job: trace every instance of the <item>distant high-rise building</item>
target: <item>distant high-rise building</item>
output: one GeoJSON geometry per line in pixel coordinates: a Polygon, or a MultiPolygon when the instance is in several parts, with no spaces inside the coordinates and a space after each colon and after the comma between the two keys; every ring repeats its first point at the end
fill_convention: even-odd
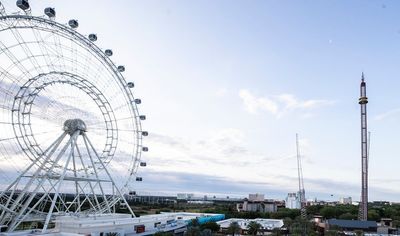
{"type": "Polygon", "coordinates": [[[285,207],[291,209],[300,209],[301,207],[300,201],[299,194],[295,193],[288,193],[288,194],[285,200],[285,207]]]}
{"type": "Polygon", "coordinates": [[[265,198],[264,195],[265,194],[261,194],[258,193],[254,194],[249,194],[249,196],[248,200],[254,202],[263,202],[265,198]]]}
{"type": "Polygon", "coordinates": [[[187,193],[178,193],[177,195],[177,199],[180,200],[188,200],[193,199],[194,195],[195,194],[187,193]]]}
{"type": "Polygon", "coordinates": [[[350,197],[342,197],[339,199],[339,203],[342,204],[352,204],[352,198],[350,197]]]}
{"type": "Polygon", "coordinates": [[[264,198],[264,194],[249,194],[249,199],[245,198],[243,202],[241,202],[237,203],[237,211],[242,212],[276,212],[278,208],[279,207],[283,207],[283,203],[282,201],[278,201],[271,199],[266,199],[264,198]]]}

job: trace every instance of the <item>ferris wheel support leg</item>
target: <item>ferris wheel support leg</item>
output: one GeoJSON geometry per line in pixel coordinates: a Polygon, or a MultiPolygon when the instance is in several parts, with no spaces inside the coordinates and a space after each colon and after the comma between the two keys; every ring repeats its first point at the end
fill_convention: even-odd
{"type": "MultiPolygon", "coordinates": [[[[54,143],[50,145],[48,149],[42,154],[44,155],[47,151],[51,150],[43,162],[35,172],[34,174],[24,188],[19,194],[17,198],[13,203],[10,208],[11,211],[13,211],[19,206],[21,201],[25,196],[27,193],[30,187],[37,178],[40,172],[59,146],[66,135],[66,133],[63,133],[54,143]]],[[[16,188],[18,186],[16,185],[19,181],[29,170],[29,169],[39,161],[39,158],[33,162],[30,166],[23,171],[17,179],[17,180],[12,183],[9,187],[10,189],[14,184],[13,194],[16,188]]],[[[35,190],[31,194],[30,198],[26,201],[24,207],[23,205],[22,209],[26,210],[26,208],[32,200],[36,195],[37,191],[44,180],[44,178],[42,178],[40,182],[37,186],[35,190]]],[[[7,215],[3,217],[0,223],[1,224],[5,224],[5,223],[10,215],[7,212],[7,215]]],[[[53,169],[56,162],[51,166],[51,170],[53,169]]],[[[21,210],[19,216],[23,214],[21,210]]],[[[62,156],[60,155],[57,157],[59,158],[62,156]]],[[[17,219],[15,218],[12,220],[14,221],[17,219]]],[[[65,148],[62,152],[64,151],[65,153],[65,148]]],[[[8,199],[11,200],[11,197],[8,199]]],[[[8,232],[11,230],[7,230],[8,232]]]]}
{"type": "MultiPolygon", "coordinates": [[[[45,177],[41,178],[39,182],[33,192],[30,193],[30,197],[26,200],[24,204],[19,211],[19,212],[18,216],[14,217],[8,229],[7,228],[7,232],[9,232],[13,231],[16,227],[17,224],[18,226],[21,222],[21,217],[25,212],[29,206],[33,199],[37,194],[39,189],[47,178],[45,177]]],[[[70,138],[66,145],[65,145],[57,156],[47,173],[51,172],[54,168],[65,152],[68,147],[71,143],[72,139],[70,138]]],[[[30,181],[32,181],[37,178],[38,175],[46,163],[54,153],[57,148],[55,146],[50,155],[46,158],[46,162],[45,161],[41,168],[40,167],[34,177],[33,178],[32,176],[30,181]]],[[[13,203],[14,210],[16,206],[17,208],[17,203],[13,203]]],[[[62,141],[61,139],[60,144],[62,141]]]]}
{"type": "MultiPolygon", "coordinates": [[[[0,197],[0,198],[4,196],[7,191],[9,191],[14,185],[13,193],[16,188],[17,185],[22,177],[40,160],[38,159],[34,161],[23,171],[22,171],[18,177],[3,191],[1,192],[0,197]]],[[[58,147],[64,137],[65,137],[66,133],[64,133],[58,138],[57,138],[55,142],[53,142],[43,153],[44,156],[54,145],[54,147],[58,147]]],[[[12,197],[11,195],[10,199],[12,197]]]]}
{"type": "Polygon", "coordinates": [[[66,146],[72,145],[71,146],[71,151],[69,156],[67,160],[65,166],[64,164],[64,169],[62,174],[58,182],[57,190],[54,195],[53,200],[46,218],[42,231],[42,233],[45,233],[47,229],[49,223],[58,197],[59,197],[59,192],[66,174],[70,161],[74,155],[74,147],[77,140],[78,134],[79,136],[80,131],[78,130],[71,136],[70,140],[66,146]]]}
{"type": "MultiPolygon", "coordinates": [[[[78,184],[79,185],[78,181],[75,180],[75,192],[77,200],[77,204],[76,211],[80,212],[80,195],[79,188],[78,184]]],[[[71,158],[73,158],[73,162],[74,176],[76,179],[77,177],[76,160],[75,155],[71,158]]],[[[75,147],[71,147],[74,148],[75,148],[75,147]]],[[[76,146],[76,142],[75,145],[76,146]]]]}
{"type": "MultiPolygon", "coordinates": [[[[78,155],[82,165],[85,172],[86,177],[88,178],[89,176],[87,169],[85,166],[84,162],[81,155],[78,145],[76,143],[76,147],[78,155]]],[[[99,210],[101,209],[100,204],[95,193],[92,183],[90,181],[88,182],[91,190],[94,197],[94,199],[97,205],[99,210]]],[[[92,203],[82,187],[81,188],[82,191],[85,195],[85,199],[88,199],[88,202],[93,206],[91,207],[96,208],[92,203]]],[[[84,203],[85,200],[84,200],[79,207],[79,209],[81,208],[84,203]]]]}
{"type": "MultiPolygon", "coordinates": [[[[113,200],[114,202],[115,194],[115,189],[116,187],[113,183],[112,185],[112,192],[113,200]]],[[[115,204],[113,204],[113,213],[115,214],[116,211],[115,204]]]]}
{"type": "Polygon", "coordinates": [[[6,15],[5,9],[3,4],[0,2],[0,15],[2,16],[6,15]]]}
{"type": "MultiPolygon", "coordinates": [[[[49,183],[51,188],[49,189],[44,188],[43,185],[41,186],[43,190],[45,193],[44,195],[49,197],[51,199],[50,195],[49,194],[52,190],[56,191],[56,186],[58,182],[58,180],[54,185],[50,180],[49,183]]],[[[61,197],[60,200],[60,204],[64,205],[62,206],[65,207],[67,210],[67,206],[65,202],[61,197]]]]}
{"type": "MultiPolygon", "coordinates": [[[[94,172],[96,177],[98,181],[97,184],[98,184],[102,194],[104,202],[106,203],[106,206],[109,213],[113,213],[111,211],[110,205],[105,194],[103,190],[103,188],[99,180],[99,177],[97,172],[97,168],[95,168],[95,164],[91,154],[90,153],[90,149],[88,143],[88,142],[90,143],[87,138],[84,132],[83,135],[82,133],[83,138],[87,151],[89,158],[93,167],[94,172]]],[[[100,159],[96,152],[94,152],[94,153],[99,160],[101,160],[100,159]]]]}
{"type": "MultiPolygon", "coordinates": [[[[85,189],[87,185],[86,184],[83,188],[81,185],[78,185],[78,187],[80,190],[80,196],[84,195],[86,197],[82,200],[84,201],[80,201],[80,204],[77,209],[76,208],[74,213],[76,213],[81,212],[77,210],[80,209],[81,209],[86,201],[87,200],[90,205],[93,209],[100,209],[100,204],[95,205],[90,199],[89,194],[85,192],[84,187],[85,189]]],[[[68,212],[71,207],[77,200],[77,196],[76,196],[68,207],[66,207],[66,212],[68,212]]]]}
{"type": "MultiPolygon", "coordinates": [[[[89,174],[82,158],[82,156],[78,145],[76,143],[76,147],[78,155],[82,165],[85,172],[86,177],[88,178],[89,176],[89,174]]],[[[100,204],[95,193],[92,183],[90,181],[88,182],[94,197],[94,199],[98,207],[99,210],[100,208],[100,204]]],[[[96,208],[92,203],[82,187],[81,188],[82,192],[84,193],[86,198],[84,199],[88,199],[88,202],[95,208],[96,208]]],[[[84,203],[84,200],[79,207],[80,209],[84,203]]],[[[86,186],[85,184],[84,189],[86,186]]]]}
{"type": "MultiPolygon", "coordinates": [[[[111,175],[110,174],[108,170],[101,159],[99,157],[97,153],[89,139],[87,137],[85,133],[83,133],[83,137],[85,141],[86,139],[95,154],[96,155],[98,159],[105,171],[112,183],[112,184],[116,186],[114,180],[113,180],[111,175]]],[[[126,205],[129,211],[133,217],[136,217],[133,211],[129,205],[125,198],[118,188],[116,187],[116,190],[117,192],[120,196],[126,205]]]]}
{"type": "Polygon", "coordinates": [[[23,222],[28,215],[41,203],[47,196],[48,198],[48,194],[43,194],[43,196],[36,202],[34,206],[30,207],[30,208],[27,213],[23,215],[21,219],[18,220],[15,224],[16,225],[12,225],[12,229],[10,224],[11,231],[15,230],[19,225],[19,224],[23,222]]]}
{"type": "MultiPolygon", "coordinates": [[[[79,208],[81,209],[86,201],[90,204],[93,209],[100,209],[101,207],[99,203],[97,199],[97,198],[98,197],[94,197],[96,202],[96,199],[97,201],[96,203],[91,202],[93,201],[91,200],[90,199],[90,195],[85,192],[84,187],[83,189],[80,185],[79,187],[81,191],[85,196],[85,199],[82,201],[81,202],[79,208]]],[[[94,191],[92,191],[93,193],[94,193],[94,191]]],[[[93,195],[95,194],[93,194],[91,194],[93,195]]],[[[76,211],[75,213],[77,213],[76,211]]]]}

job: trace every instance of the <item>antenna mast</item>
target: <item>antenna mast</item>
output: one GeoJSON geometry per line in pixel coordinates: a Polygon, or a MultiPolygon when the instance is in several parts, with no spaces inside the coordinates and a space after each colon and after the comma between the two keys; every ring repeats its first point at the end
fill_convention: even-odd
{"type": "Polygon", "coordinates": [[[296,132],[296,146],[297,156],[298,174],[299,196],[300,207],[301,211],[301,216],[304,220],[305,219],[307,215],[306,210],[306,202],[304,185],[302,169],[302,165],[300,152],[299,147],[298,135],[296,132]]]}

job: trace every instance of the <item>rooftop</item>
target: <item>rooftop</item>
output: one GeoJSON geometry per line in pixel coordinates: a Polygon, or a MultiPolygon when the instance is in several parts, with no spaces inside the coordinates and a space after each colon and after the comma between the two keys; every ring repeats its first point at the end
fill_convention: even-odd
{"type": "Polygon", "coordinates": [[[375,228],[377,227],[377,223],[374,221],[369,221],[351,220],[347,220],[333,219],[329,219],[328,221],[327,219],[327,224],[331,225],[335,225],[340,227],[343,228],[353,228],[362,229],[375,228]]]}

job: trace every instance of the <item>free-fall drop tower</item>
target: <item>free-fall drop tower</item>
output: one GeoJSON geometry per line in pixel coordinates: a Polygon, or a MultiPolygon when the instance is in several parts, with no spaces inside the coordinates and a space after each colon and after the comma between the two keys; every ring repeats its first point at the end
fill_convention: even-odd
{"type": "Polygon", "coordinates": [[[361,110],[360,109],[361,115],[361,173],[361,200],[359,206],[359,220],[366,221],[368,216],[368,142],[367,119],[367,107],[368,99],[366,95],[366,84],[364,80],[364,74],[362,73],[361,81],[360,86],[360,95],[359,102],[361,110]]]}

